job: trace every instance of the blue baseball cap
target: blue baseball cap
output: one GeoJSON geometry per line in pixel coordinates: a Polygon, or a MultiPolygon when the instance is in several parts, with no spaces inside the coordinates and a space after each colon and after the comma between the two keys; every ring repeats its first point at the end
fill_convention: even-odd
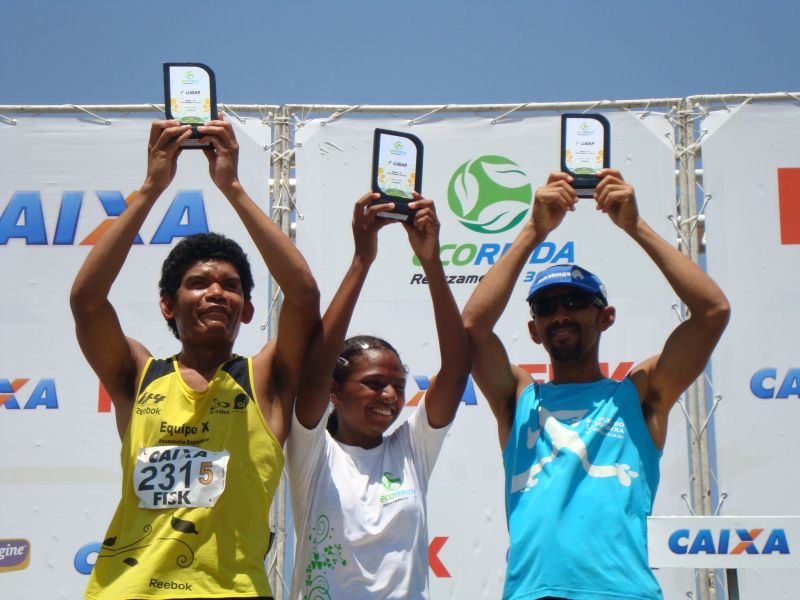
{"type": "Polygon", "coordinates": [[[537,273],[531,286],[526,300],[529,304],[537,294],[546,289],[555,286],[568,286],[595,295],[601,299],[604,305],[608,305],[605,287],[597,276],[582,267],[570,264],[556,265],[537,273]]]}

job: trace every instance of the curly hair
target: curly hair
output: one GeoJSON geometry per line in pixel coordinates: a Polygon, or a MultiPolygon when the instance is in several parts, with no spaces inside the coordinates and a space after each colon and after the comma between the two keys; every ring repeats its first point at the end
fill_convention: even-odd
{"type": "MultiPolygon", "coordinates": [[[[407,367],[403,364],[398,352],[388,341],[374,336],[364,335],[358,335],[346,339],[337,361],[333,374],[333,379],[340,384],[346,380],[352,371],[354,360],[369,350],[384,349],[393,353],[403,367],[403,371],[407,373],[407,367]]],[[[329,416],[326,427],[331,435],[335,435],[338,425],[336,411],[332,410],[329,416]]]]}
{"type": "MultiPolygon", "coordinates": [[[[188,269],[197,262],[211,260],[221,260],[232,264],[240,277],[245,300],[250,300],[254,282],[250,265],[246,254],[235,241],[221,234],[215,233],[199,233],[188,236],[178,243],[170,252],[163,263],[159,283],[160,297],[176,298],[183,277],[188,269]]],[[[174,318],[166,322],[176,338],[180,340],[174,318]]]]}

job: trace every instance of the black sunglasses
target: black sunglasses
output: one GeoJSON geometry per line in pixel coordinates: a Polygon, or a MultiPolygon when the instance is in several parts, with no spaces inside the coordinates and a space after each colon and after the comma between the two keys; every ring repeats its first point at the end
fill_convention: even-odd
{"type": "Polygon", "coordinates": [[[591,305],[604,308],[605,304],[600,297],[594,294],[576,293],[568,293],[560,295],[534,298],[530,303],[531,312],[534,317],[538,317],[549,316],[555,313],[559,304],[565,309],[572,312],[584,309],[591,305]]]}

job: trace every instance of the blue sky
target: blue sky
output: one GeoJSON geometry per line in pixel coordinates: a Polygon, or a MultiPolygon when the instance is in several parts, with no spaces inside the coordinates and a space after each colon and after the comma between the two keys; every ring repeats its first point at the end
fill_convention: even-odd
{"type": "Polygon", "coordinates": [[[220,102],[273,104],[294,103],[379,104],[497,103],[667,97],[709,93],[797,91],[800,87],[796,65],[800,4],[794,0],[739,2],[671,0],[511,0],[459,1],[386,0],[190,1],[3,0],[0,10],[4,27],[0,42],[0,104],[107,104],[163,102],[161,63],[167,61],[207,62],[216,72],[220,102]]]}

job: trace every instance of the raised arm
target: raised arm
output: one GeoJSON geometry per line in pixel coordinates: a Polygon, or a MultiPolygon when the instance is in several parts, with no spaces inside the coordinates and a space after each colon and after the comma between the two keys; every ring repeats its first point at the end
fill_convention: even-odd
{"type": "Polygon", "coordinates": [[[148,165],[146,179],[141,188],[126,199],[128,206],[93,247],[77,274],[71,290],[70,303],[76,326],[77,339],[84,355],[110,396],[116,410],[117,424],[121,437],[127,427],[135,392],[136,378],[149,354],[141,344],[125,336],[116,313],[108,298],[110,290],[120,271],[139,230],[156,201],[174,177],[181,144],[191,133],[191,127],[181,125],[176,121],[160,121],[152,123],[148,147],[148,165]]]}
{"type": "Polygon", "coordinates": [[[470,348],[459,310],[446,279],[440,257],[439,236],[440,224],[432,201],[415,194],[415,201],[410,203],[410,207],[417,210],[413,225],[404,224],[412,248],[419,259],[427,279],[434,312],[440,356],[440,370],[432,380],[425,396],[425,405],[428,421],[432,427],[441,428],[451,423],[454,418],[465,387],[470,368],[470,348]]]}
{"type": "Polygon", "coordinates": [[[646,422],[657,447],[664,448],[669,411],[683,392],[702,372],[729,319],[730,307],[725,295],[713,280],[691,260],[657,234],[639,214],[633,187],[624,181],[619,171],[608,169],[598,173],[602,179],[596,191],[597,209],[607,213],[613,222],[627,233],[643,248],[666,278],[672,288],[688,309],[689,315],[669,336],[661,353],[644,361],[632,370],[631,377],[639,390],[646,422]]]}
{"type": "Polygon", "coordinates": [[[315,332],[307,353],[295,410],[299,422],[308,429],[314,428],[325,413],[329,403],[332,375],[348,329],[355,306],[368,273],[377,253],[377,231],[391,222],[384,219],[376,219],[377,213],[392,208],[388,203],[369,207],[370,201],[378,198],[379,194],[367,193],[356,202],[353,214],[352,225],[355,248],[351,264],[315,332]]]}
{"type": "Polygon", "coordinates": [[[505,445],[513,422],[516,400],[519,394],[531,381],[530,375],[522,369],[511,364],[503,344],[494,332],[494,327],[507,305],[516,282],[535,247],[542,243],[553,229],[559,225],[568,211],[573,210],[577,197],[571,185],[571,177],[562,173],[553,173],[549,177],[546,185],[536,191],[531,217],[513,243],[511,247],[487,273],[474,291],[463,312],[464,325],[472,345],[472,375],[486,398],[498,422],[498,433],[501,446],[505,445]]]}
{"type": "Polygon", "coordinates": [[[238,178],[238,157],[239,147],[231,124],[221,118],[197,129],[203,136],[200,141],[212,144],[213,149],[203,149],[208,159],[211,178],[230,203],[243,223],[271,274],[282,290],[283,299],[277,336],[254,358],[254,363],[257,391],[262,403],[262,408],[268,408],[266,417],[275,435],[282,442],[288,433],[292,407],[299,383],[303,360],[311,335],[319,320],[319,291],[306,261],[292,242],[253,201],[244,189],[238,178]]]}

